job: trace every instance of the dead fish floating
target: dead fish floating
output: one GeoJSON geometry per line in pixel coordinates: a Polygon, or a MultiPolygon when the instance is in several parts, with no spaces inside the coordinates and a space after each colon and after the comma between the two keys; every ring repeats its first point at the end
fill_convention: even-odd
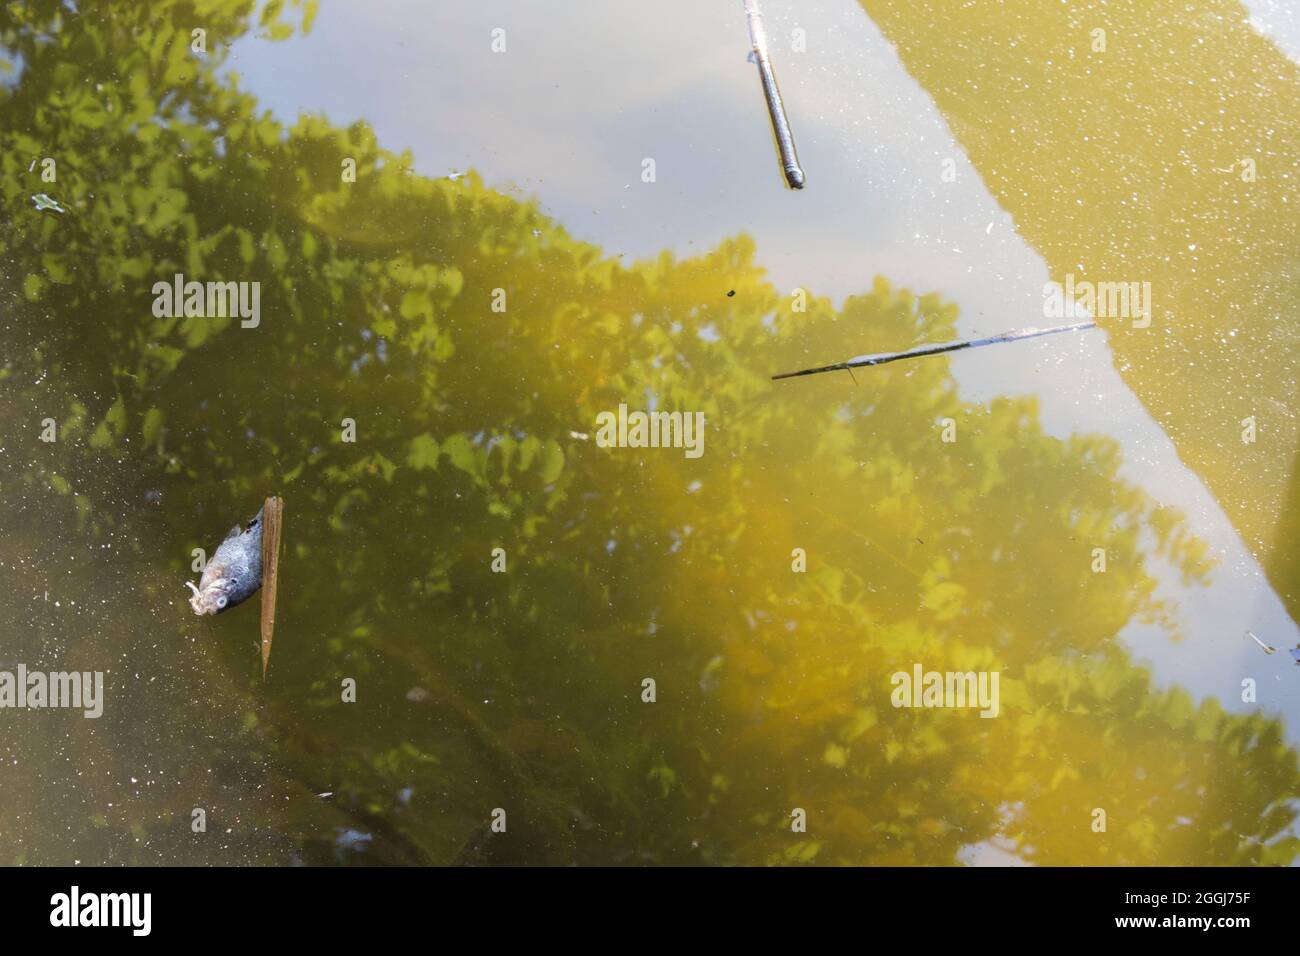
{"type": "Polygon", "coordinates": [[[235,525],[207,563],[198,586],[187,580],[186,585],[194,592],[189,602],[196,616],[216,615],[243,602],[262,588],[261,649],[264,681],[272,642],[278,582],[278,573],[284,504],[283,499],[271,495],[245,529],[235,525]]]}
{"type": "Polygon", "coordinates": [[[264,506],[243,530],[236,524],[206,564],[198,588],[191,582],[185,583],[194,592],[189,602],[196,615],[214,615],[242,603],[262,586],[261,556],[264,506]]]}

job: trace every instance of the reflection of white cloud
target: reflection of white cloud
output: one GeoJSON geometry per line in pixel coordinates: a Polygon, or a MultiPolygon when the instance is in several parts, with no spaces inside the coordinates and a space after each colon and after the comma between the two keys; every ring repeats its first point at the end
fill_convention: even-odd
{"type": "Polygon", "coordinates": [[[381,17],[358,16],[345,5],[325,5],[308,40],[277,44],[247,38],[236,45],[236,67],[268,106],[287,119],[301,110],[323,111],[338,123],[367,119],[387,147],[412,150],[418,171],[433,175],[474,166],[490,184],[535,196],[577,235],[633,257],[652,255],[667,247],[684,255],[742,231],[751,233],[778,283],[806,285],[836,297],[869,287],[868,267],[857,257],[864,247],[893,241],[901,215],[932,225],[944,219],[948,193],[935,192],[941,153],[961,159],[927,98],[902,70],[888,44],[853,0],[819,0],[792,11],[778,5],[765,12],[774,55],[812,186],[801,196],[783,190],[755,68],[746,61],[748,38],[741,5],[665,2],[635,18],[624,5],[575,0],[560,11],[530,3],[426,5],[418,0],[396,0],[383,5],[381,17]],[[796,24],[807,31],[808,53],[790,51],[790,31],[796,24]],[[506,29],[507,53],[494,55],[488,47],[492,28],[506,29]],[[658,182],[640,182],[640,163],[647,156],[657,161],[658,182]],[[918,181],[930,197],[919,201],[918,181]]]}
{"type": "MultiPolygon", "coordinates": [[[[552,199],[557,195],[573,200],[580,200],[594,193],[612,193],[623,184],[599,154],[598,145],[589,139],[565,135],[541,112],[507,124],[482,123],[482,104],[459,102],[439,107],[439,125],[447,129],[462,130],[479,127],[473,149],[463,149],[456,168],[477,168],[481,174],[494,167],[502,170],[487,180],[496,188],[509,193],[514,187],[526,194],[552,199]],[[550,173],[555,170],[564,170],[563,179],[550,173]],[[527,144],[526,150],[521,150],[520,143],[527,144]]],[[[441,170],[428,168],[433,161],[424,159],[440,154],[433,142],[435,131],[430,130],[410,143],[417,171],[436,176],[441,170]]]]}
{"type": "Polygon", "coordinates": [[[1027,867],[1031,865],[1013,852],[1009,845],[1003,846],[995,839],[965,846],[958,851],[957,860],[963,865],[975,867],[1027,867]]]}
{"type": "Polygon", "coordinates": [[[609,149],[597,131],[626,116],[622,126],[634,128],[635,116],[677,96],[708,91],[716,80],[719,59],[728,53],[743,62],[745,41],[743,17],[716,7],[680,8],[672,15],[629,17],[627,6],[598,2],[572,2],[563,9],[526,2],[442,4],[432,10],[422,0],[396,0],[383,5],[381,16],[359,15],[345,5],[324,5],[309,38],[276,44],[248,37],[235,44],[233,66],[268,107],[285,119],[301,111],[324,112],[339,124],[368,119],[387,148],[413,150],[418,171],[434,175],[453,167],[475,166],[489,183],[545,184],[542,195],[550,204],[566,199],[591,205],[614,194],[640,167],[601,169],[597,162],[609,149]],[[489,49],[492,29],[506,29],[506,52],[498,55],[489,49]]]}

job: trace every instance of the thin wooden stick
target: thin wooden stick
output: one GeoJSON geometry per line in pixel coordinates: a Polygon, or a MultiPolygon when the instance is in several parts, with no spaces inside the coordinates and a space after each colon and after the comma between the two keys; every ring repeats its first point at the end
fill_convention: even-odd
{"type": "Polygon", "coordinates": [[[272,644],[278,582],[278,568],[281,548],[284,504],[283,499],[272,495],[265,500],[263,512],[262,551],[261,555],[262,567],[261,648],[263,671],[262,677],[265,682],[272,644]]]}
{"type": "Polygon", "coordinates": [[[1272,647],[1261,640],[1249,630],[1246,631],[1246,635],[1253,639],[1267,654],[1272,654],[1276,652],[1276,648],[1272,647]]]}
{"type": "Polygon", "coordinates": [[[754,57],[758,70],[786,180],[793,189],[802,189],[805,183],[805,177],[798,160],[792,132],[770,59],[766,35],[756,0],[744,0],[744,4],[754,57]]]}
{"type": "Polygon", "coordinates": [[[840,370],[879,365],[899,360],[921,357],[995,344],[1066,332],[1076,331],[1095,327],[1094,321],[1044,329],[1034,328],[1009,332],[987,338],[960,341],[923,346],[900,352],[862,356],[844,362],[771,376],[776,380],[840,370]]]}

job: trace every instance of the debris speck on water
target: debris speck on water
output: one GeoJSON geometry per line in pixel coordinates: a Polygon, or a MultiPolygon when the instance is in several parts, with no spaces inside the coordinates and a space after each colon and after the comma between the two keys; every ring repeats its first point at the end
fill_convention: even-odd
{"type": "Polygon", "coordinates": [[[31,198],[37,211],[49,210],[61,214],[67,211],[58,201],[43,192],[32,196],[31,198]]]}

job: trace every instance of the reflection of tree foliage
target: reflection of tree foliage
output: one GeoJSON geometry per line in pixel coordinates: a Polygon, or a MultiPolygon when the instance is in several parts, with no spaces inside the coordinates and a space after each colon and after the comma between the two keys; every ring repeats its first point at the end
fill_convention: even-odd
{"type": "MultiPolygon", "coordinates": [[[[358,828],[381,834],[369,856],[389,860],[949,863],[963,846],[997,837],[1035,862],[1256,862],[1286,860],[1297,764],[1276,723],[1154,690],[1113,638],[1129,619],[1166,620],[1143,561],[1151,548],[1193,578],[1208,573],[1204,551],[1176,517],[1118,478],[1118,450],[1106,438],[1045,436],[1031,401],[962,402],[942,360],[878,369],[860,388],[836,377],[774,389],[766,375],[872,335],[883,348],[950,335],[955,309],[878,283],[837,312],[822,299],[800,314],[763,278],[743,237],[698,258],[619,265],[526,205],[481,185],[415,177],[362,126],[342,130],[309,118],[286,131],[187,52],[186,5],[154,3],[147,13],[65,17],[54,4],[11,5],[0,20],[0,42],[23,72],[1,100],[5,257],[22,293],[12,370],[58,369],[54,385],[14,387],[5,425],[43,401],[59,401],[67,440],[12,475],[28,495],[69,494],[91,534],[110,534],[123,477],[162,492],[163,525],[146,557],[162,603],[188,571],[180,559],[273,489],[285,493],[290,513],[271,690],[249,721],[264,729],[256,754],[336,793],[358,828]],[[619,402],[707,413],[706,455],[600,449],[576,436],[619,402]],[[890,708],[888,674],[921,661],[930,670],[1001,669],[1003,716],[890,708]],[[150,313],[152,283],[182,270],[189,278],[261,281],[262,326],[247,331],[230,319],[157,320],[150,313]],[[62,219],[30,211],[28,161],[39,154],[59,158],[62,219]],[[510,812],[509,836],[488,836],[481,825],[497,805],[510,812]],[[359,704],[334,704],[342,675],[358,678],[359,704]],[[941,445],[936,420],[957,419],[961,440],[941,445]],[[807,808],[811,833],[792,836],[789,811],[807,808]],[[1095,806],[1112,815],[1108,835],[1088,831],[1095,806]],[[1091,548],[1107,548],[1110,571],[1090,573],[1091,548]],[[658,680],[659,703],[639,702],[643,677],[658,680]],[[489,552],[506,548],[509,572],[492,574],[489,552]],[[790,572],[794,547],[807,549],[809,573],[790,572]],[[357,420],[357,444],[339,441],[342,418],[357,420]],[[358,182],[339,180],[344,157],[357,159],[358,182]],[[489,309],[496,288],[507,291],[506,313],[489,309]]],[[[216,670],[254,674],[251,617],[234,611],[196,633],[227,636],[216,670]]],[[[211,38],[245,30],[248,4],[213,4],[205,16],[211,38]]],[[[298,841],[321,821],[278,808],[260,824],[298,841]]],[[[238,762],[249,737],[232,735],[223,759],[238,762]]]]}

